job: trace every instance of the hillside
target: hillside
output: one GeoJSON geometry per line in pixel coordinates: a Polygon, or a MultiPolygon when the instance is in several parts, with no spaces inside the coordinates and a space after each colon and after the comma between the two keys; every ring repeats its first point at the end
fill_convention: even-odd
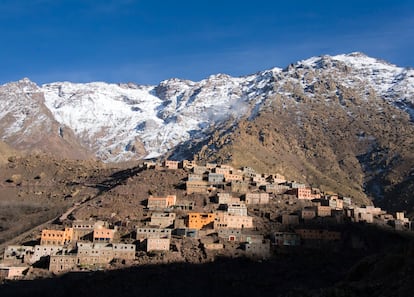
{"type": "Polygon", "coordinates": [[[276,68],[237,78],[222,74],[213,75],[199,82],[176,79],[165,80],[156,86],[143,86],[132,83],[124,84],[56,82],[39,86],[26,79],[0,87],[0,135],[3,141],[14,148],[27,151],[46,151],[65,158],[84,159],[95,157],[107,163],[117,163],[149,158],[193,159],[232,163],[236,167],[247,164],[263,172],[276,171],[289,177],[369,203],[369,198],[392,210],[400,209],[413,210],[414,202],[410,194],[413,185],[414,159],[413,129],[414,107],[414,70],[396,66],[360,53],[352,53],[346,55],[313,57],[290,65],[284,69],[276,68]]]}

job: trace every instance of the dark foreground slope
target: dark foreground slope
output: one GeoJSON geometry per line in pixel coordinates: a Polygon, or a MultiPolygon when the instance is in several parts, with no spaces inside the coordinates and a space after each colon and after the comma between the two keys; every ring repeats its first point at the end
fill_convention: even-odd
{"type": "Polygon", "coordinates": [[[362,225],[351,225],[347,231],[365,238],[363,248],[357,249],[349,248],[347,241],[335,246],[321,246],[317,249],[303,248],[292,250],[277,250],[270,260],[257,261],[244,258],[217,258],[215,262],[201,264],[177,263],[158,265],[144,265],[118,270],[66,274],[59,277],[26,281],[6,283],[0,286],[0,296],[51,296],[55,297],[72,296],[239,296],[412,296],[414,269],[414,247],[412,239],[407,236],[362,225]]]}

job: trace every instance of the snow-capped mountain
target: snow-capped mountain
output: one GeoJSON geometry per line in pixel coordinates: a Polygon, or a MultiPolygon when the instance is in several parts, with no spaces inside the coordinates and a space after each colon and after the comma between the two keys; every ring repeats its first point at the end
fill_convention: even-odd
{"type": "Polygon", "coordinates": [[[20,137],[36,129],[35,123],[42,123],[41,128],[44,137],[55,135],[61,136],[63,130],[71,130],[82,146],[106,162],[115,162],[135,159],[159,157],[185,142],[207,138],[223,122],[231,120],[236,124],[240,118],[254,118],[257,114],[275,95],[280,94],[295,99],[297,92],[290,87],[292,82],[299,80],[302,88],[300,92],[311,98],[315,88],[323,77],[330,76],[340,81],[344,88],[358,88],[362,96],[369,100],[369,90],[373,90],[379,99],[397,106],[414,117],[414,70],[402,68],[358,53],[345,55],[314,57],[291,65],[284,70],[276,68],[251,75],[237,78],[222,74],[213,75],[206,79],[198,82],[176,79],[165,80],[156,86],[144,86],[131,83],[125,84],[111,84],[100,82],[84,83],[57,82],[38,86],[27,79],[14,83],[7,84],[0,87],[1,100],[0,117],[1,139],[18,147],[20,137]],[[33,118],[33,122],[28,121],[29,116],[33,118]]]}
{"type": "Polygon", "coordinates": [[[219,123],[230,118],[236,119],[251,114],[251,103],[262,100],[267,93],[266,89],[273,76],[266,74],[281,71],[276,69],[269,72],[243,78],[235,78],[225,75],[215,75],[199,82],[186,81],[175,79],[163,81],[157,86],[141,86],[133,84],[114,84],[98,83],[76,84],[66,82],[43,85],[41,89],[45,97],[45,104],[54,115],[57,121],[71,128],[74,132],[88,148],[95,152],[98,158],[111,162],[122,161],[135,158],[154,158],[166,154],[169,150],[190,139],[206,137],[206,133],[213,127],[219,123]]]}

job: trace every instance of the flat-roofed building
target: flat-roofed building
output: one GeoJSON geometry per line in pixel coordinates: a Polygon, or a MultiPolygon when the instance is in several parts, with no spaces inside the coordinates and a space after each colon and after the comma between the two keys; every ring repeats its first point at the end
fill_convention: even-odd
{"type": "Polygon", "coordinates": [[[269,198],[269,193],[246,193],[245,198],[245,203],[249,205],[250,204],[268,204],[270,199],[269,198]]]}
{"type": "Polygon", "coordinates": [[[164,209],[169,208],[175,205],[176,201],[176,195],[168,195],[165,197],[157,197],[149,196],[147,206],[148,209],[164,209]]]}
{"type": "Polygon", "coordinates": [[[215,219],[214,224],[214,229],[218,230],[224,228],[236,229],[253,228],[253,218],[249,216],[230,215],[230,214],[223,212],[218,212],[215,219]]]}
{"type": "Polygon", "coordinates": [[[162,228],[154,228],[144,227],[142,228],[137,228],[136,233],[136,239],[140,241],[142,241],[149,238],[171,238],[172,229],[162,228]]]}
{"type": "Polygon", "coordinates": [[[148,238],[146,241],[146,250],[147,252],[152,251],[169,251],[170,247],[170,238],[148,238]]]}
{"type": "Polygon", "coordinates": [[[190,212],[189,214],[188,212],[187,223],[187,227],[190,229],[195,229],[199,230],[206,227],[211,224],[212,225],[214,224],[215,216],[215,214],[211,213],[206,213],[190,212]]]}
{"type": "Polygon", "coordinates": [[[174,225],[174,221],[176,217],[176,214],[172,212],[163,213],[159,212],[154,212],[156,213],[152,213],[149,224],[151,226],[156,226],[160,228],[164,228],[174,225]]]}

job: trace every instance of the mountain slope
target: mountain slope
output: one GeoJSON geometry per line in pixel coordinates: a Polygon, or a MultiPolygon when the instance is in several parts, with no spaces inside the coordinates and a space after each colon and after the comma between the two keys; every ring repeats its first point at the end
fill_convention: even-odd
{"type": "Polygon", "coordinates": [[[403,197],[412,184],[413,168],[414,70],[402,68],[358,53],[345,55],[315,57],[289,65],[286,69],[275,68],[248,76],[236,78],[221,74],[212,76],[199,82],[175,79],[166,80],[155,86],[98,83],[78,84],[68,82],[47,84],[40,87],[27,80],[1,86],[0,133],[1,139],[12,146],[21,149],[34,148],[85,156],[89,153],[106,162],[117,162],[145,158],[158,158],[167,154],[176,159],[197,157],[201,159],[231,162],[235,165],[250,165],[263,172],[278,171],[287,176],[349,195],[367,202],[364,191],[379,200],[386,201],[391,192],[403,197]]]}
{"type": "Polygon", "coordinates": [[[79,143],[71,129],[57,122],[54,116],[44,104],[44,95],[41,89],[35,84],[26,78],[19,81],[0,86],[0,131],[1,139],[15,149],[27,152],[33,152],[38,151],[54,153],[57,152],[62,157],[74,159],[84,159],[93,157],[79,143]]]}

